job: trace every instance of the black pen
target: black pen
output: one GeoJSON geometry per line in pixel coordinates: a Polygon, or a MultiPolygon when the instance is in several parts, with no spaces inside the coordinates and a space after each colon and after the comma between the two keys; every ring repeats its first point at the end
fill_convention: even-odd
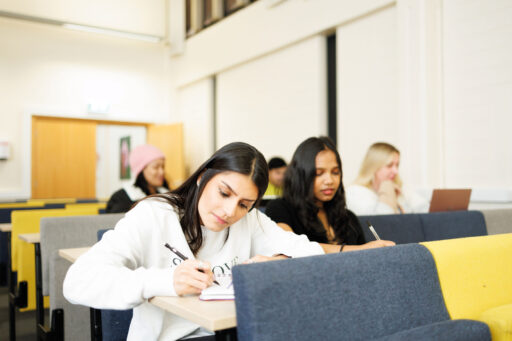
{"type": "Polygon", "coordinates": [[[368,227],[375,238],[376,240],[380,240],[380,237],[379,237],[371,223],[370,223],[368,219],[367,222],[368,227]]]}
{"type": "MultiPolygon", "coordinates": [[[[166,247],[172,252],[175,254],[184,261],[188,259],[188,258],[175,248],[171,246],[167,243],[166,242],[165,247],[166,247]]],[[[215,280],[212,282],[220,286],[219,282],[218,282],[215,280]]],[[[198,271],[204,273],[204,270],[202,269],[198,269],[198,271]]]]}

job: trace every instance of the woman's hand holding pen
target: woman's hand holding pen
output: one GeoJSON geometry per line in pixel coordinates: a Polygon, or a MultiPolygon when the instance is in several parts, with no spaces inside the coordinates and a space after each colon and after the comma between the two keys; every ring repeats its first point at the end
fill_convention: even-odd
{"type": "Polygon", "coordinates": [[[174,272],[174,287],[177,294],[181,296],[188,294],[199,294],[204,289],[212,285],[214,280],[214,276],[212,272],[210,263],[191,259],[183,261],[179,266],[177,266],[174,272]]]}

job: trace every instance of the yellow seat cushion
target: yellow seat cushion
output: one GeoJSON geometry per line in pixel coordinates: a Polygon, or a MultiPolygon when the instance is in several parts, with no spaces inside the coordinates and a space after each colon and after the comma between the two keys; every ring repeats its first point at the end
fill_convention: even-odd
{"type": "MultiPolygon", "coordinates": [[[[447,309],[451,319],[469,319],[480,320],[482,313],[496,307],[512,303],[512,234],[496,235],[455,239],[421,243],[430,250],[435,261],[439,276],[440,284],[447,309]]],[[[490,325],[491,333],[498,333],[490,325]]]]}
{"type": "Polygon", "coordinates": [[[72,203],[76,203],[76,198],[48,198],[44,199],[31,199],[27,200],[27,203],[36,203],[51,204],[55,204],[55,203],[59,204],[72,203]]]}
{"type": "Polygon", "coordinates": [[[65,207],[67,209],[82,209],[95,208],[99,210],[101,209],[105,209],[107,204],[106,202],[98,202],[96,203],[82,203],[70,204],[66,204],[65,207]]]}
{"type": "MultiPolygon", "coordinates": [[[[32,310],[36,307],[35,286],[35,258],[34,245],[18,239],[20,234],[35,233],[40,233],[40,219],[44,217],[76,216],[79,215],[94,215],[98,213],[98,208],[90,207],[86,209],[47,209],[33,210],[13,211],[12,216],[11,247],[11,259],[12,271],[17,271],[17,278],[18,282],[27,281],[28,289],[28,306],[20,311],[32,310]]],[[[45,301],[45,307],[48,307],[48,298],[45,301]]]]}
{"type": "Polygon", "coordinates": [[[479,320],[485,322],[490,328],[493,341],[512,341],[512,304],[507,304],[484,311],[480,316],[479,320]]]}

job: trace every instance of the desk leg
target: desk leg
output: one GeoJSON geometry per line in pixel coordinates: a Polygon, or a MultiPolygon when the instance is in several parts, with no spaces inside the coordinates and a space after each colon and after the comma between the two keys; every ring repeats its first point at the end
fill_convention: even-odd
{"type": "Polygon", "coordinates": [[[7,242],[8,260],[7,264],[8,284],[9,292],[8,296],[9,304],[9,336],[11,341],[16,341],[16,334],[15,313],[15,308],[14,304],[11,299],[11,295],[15,295],[16,292],[15,287],[14,279],[14,275],[12,271],[11,256],[11,232],[6,232],[8,233],[7,238],[7,242]]]}
{"type": "Polygon", "coordinates": [[[34,243],[35,253],[35,269],[36,291],[36,325],[44,325],[44,298],[42,292],[42,283],[41,254],[40,243],[34,243]]]}
{"type": "Polygon", "coordinates": [[[237,333],[236,328],[231,328],[229,329],[219,330],[215,332],[215,340],[218,341],[237,341],[237,333]]]}
{"type": "Polygon", "coordinates": [[[98,309],[90,308],[90,318],[91,336],[91,340],[94,341],[102,341],[102,330],[101,313],[101,309],[98,309]]]}

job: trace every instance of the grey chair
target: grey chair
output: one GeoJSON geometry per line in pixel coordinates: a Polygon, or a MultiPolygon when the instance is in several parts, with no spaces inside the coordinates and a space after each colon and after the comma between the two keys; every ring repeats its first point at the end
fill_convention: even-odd
{"type": "Polygon", "coordinates": [[[512,209],[490,209],[488,210],[483,210],[481,211],[484,217],[487,229],[489,235],[507,233],[512,233],[512,209]]]}
{"type": "MultiPolygon", "coordinates": [[[[377,215],[371,216],[359,216],[359,218],[366,240],[370,241],[375,239],[367,227],[367,221],[371,222],[381,239],[391,240],[399,244],[417,243],[419,242],[487,235],[488,233],[486,227],[487,222],[481,212],[477,211],[453,211],[451,212],[438,212],[432,213],[410,214],[377,215]]],[[[501,224],[503,220],[499,214],[494,214],[493,219],[497,221],[496,225],[501,224]]],[[[508,215],[512,216],[512,209],[508,215]]]]}
{"type": "Polygon", "coordinates": [[[487,324],[477,321],[451,319],[446,308],[438,277],[437,269],[433,257],[425,246],[417,244],[407,244],[388,248],[351,252],[235,266],[233,270],[238,339],[248,341],[301,340],[424,340],[477,341],[492,340],[487,324]]]}
{"type": "Polygon", "coordinates": [[[89,308],[69,303],[63,296],[62,283],[71,263],[58,255],[58,249],[93,246],[97,241],[97,230],[111,228],[123,217],[125,213],[87,216],[65,217],[45,218],[41,219],[40,236],[42,271],[42,294],[50,297],[50,314],[61,309],[63,310],[64,322],[64,340],[91,340],[91,335],[89,322],[90,316],[89,308]]]}

